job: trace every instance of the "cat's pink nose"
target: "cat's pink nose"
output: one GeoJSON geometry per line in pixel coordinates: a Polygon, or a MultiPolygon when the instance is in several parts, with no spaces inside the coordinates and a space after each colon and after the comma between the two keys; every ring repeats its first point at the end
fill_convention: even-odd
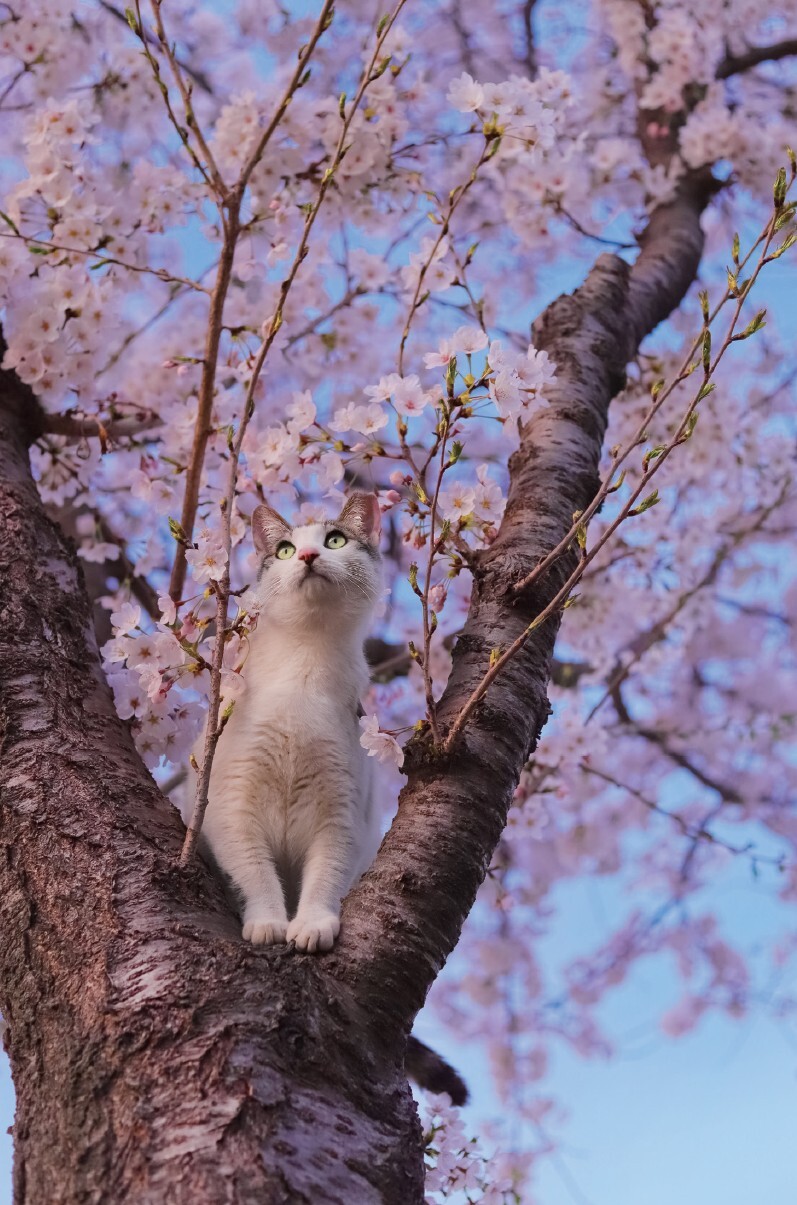
{"type": "Polygon", "coordinates": [[[319,552],[312,549],[305,549],[298,552],[298,559],[304,562],[309,566],[312,566],[313,562],[318,558],[319,552]]]}

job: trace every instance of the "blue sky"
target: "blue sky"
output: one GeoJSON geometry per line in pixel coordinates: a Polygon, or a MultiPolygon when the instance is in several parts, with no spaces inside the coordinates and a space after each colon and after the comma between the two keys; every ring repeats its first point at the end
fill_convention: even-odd
{"type": "MultiPolygon", "coordinates": [[[[627,983],[608,999],[600,1015],[616,1042],[617,1054],[609,1061],[589,1061],[560,1047],[542,1088],[564,1104],[567,1117],[553,1131],[562,1143],[556,1158],[541,1164],[528,1205],[743,1205],[792,1205],[795,1199],[794,1136],[797,1123],[797,1025],[773,1018],[766,1004],[739,1021],[712,1013],[689,1035],[673,1041],[659,1029],[659,1017],[680,992],[671,963],[660,958],[638,963],[627,983]]],[[[740,943],[763,951],[774,933],[793,923],[793,910],[773,898],[772,883],[756,882],[740,858],[711,892],[723,928],[740,943]]],[[[562,959],[579,952],[596,919],[617,905],[612,883],[585,877],[571,886],[560,923],[548,939],[562,959]]],[[[481,1118],[500,1112],[478,1051],[457,1045],[428,1012],[419,1019],[418,1034],[445,1052],[470,1082],[474,1102],[466,1109],[470,1128],[477,1133],[481,1118]]],[[[776,985],[777,995],[797,992],[797,971],[792,967],[776,985]]]]}

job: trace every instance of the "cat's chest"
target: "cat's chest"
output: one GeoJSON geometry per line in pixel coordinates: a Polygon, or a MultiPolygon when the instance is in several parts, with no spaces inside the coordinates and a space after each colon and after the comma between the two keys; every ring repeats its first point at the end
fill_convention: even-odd
{"type": "Polygon", "coordinates": [[[319,683],[311,678],[297,676],[285,681],[273,680],[267,685],[247,691],[239,713],[247,728],[254,730],[273,728],[286,731],[297,744],[320,737],[332,736],[351,728],[357,717],[357,697],[346,684],[330,682],[319,683]]]}
{"type": "Polygon", "coordinates": [[[356,699],[341,692],[336,693],[305,687],[295,681],[280,689],[272,682],[270,689],[249,697],[238,716],[237,732],[232,734],[237,755],[256,760],[270,776],[288,782],[310,763],[360,761],[359,724],[356,699]]]}
{"type": "Polygon", "coordinates": [[[320,788],[343,787],[359,780],[363,753],[354,724],[331,712],[325,715],[317,710],[312,716],[283,710],[280,715],[269,715],[247,725],[228,746],[232,775],[250,783],[251,798],[272,807],[277,804],[296,808],[311,793],[315,799],[320,788]]]}

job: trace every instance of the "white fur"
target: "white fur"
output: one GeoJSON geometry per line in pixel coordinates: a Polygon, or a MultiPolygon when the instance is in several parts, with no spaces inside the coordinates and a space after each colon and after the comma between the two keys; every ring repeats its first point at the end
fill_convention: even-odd
{"type": "Polygon", "coordinates": [[[264,567],[258,589],[263,607],[244,670],[245,687],[221,736],[213,766],[203,832],[215,859],[242,896],[243,937],[257,944],[291,941],[302,951],[328,950],[339,932],[340,900],[373,859],[379,840],[378,816],[372,800],[371,763],[359,743],[358,702],[370,680],[362,644],[381,586],[380,562],[361,545],[378,542],[378,512],[371,497],[354,495],[363,499],[340,529],[351,538],[341,550],[323,546],[330,529],[319,524],[292,529],[265,507],[262,531],[253,524],[264,567]],[[298,552],[289,560],[278,560],[273,551],[281,538],[291,540],[298,552]],[[318,553],[311,567],[299,557],[304,550],[318,553]]]}

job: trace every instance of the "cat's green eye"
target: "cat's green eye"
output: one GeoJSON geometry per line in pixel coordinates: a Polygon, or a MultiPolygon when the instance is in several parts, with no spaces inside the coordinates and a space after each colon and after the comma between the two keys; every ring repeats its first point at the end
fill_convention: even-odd
{"type": "Polygon", "coordinates": [[[325,543],[325,547],[334,550],[344,547],[348,542],[346,537],[341,533],[337,531],[333,531],[326,536],[325,543]]]}
{"type": "Polygon", "coordinates": [[[288,541],[283,541],[278,544],[276,551],[277,558],[285,560],[290,559],[295,554],[296,550],[294,545],[288,541]]]}

